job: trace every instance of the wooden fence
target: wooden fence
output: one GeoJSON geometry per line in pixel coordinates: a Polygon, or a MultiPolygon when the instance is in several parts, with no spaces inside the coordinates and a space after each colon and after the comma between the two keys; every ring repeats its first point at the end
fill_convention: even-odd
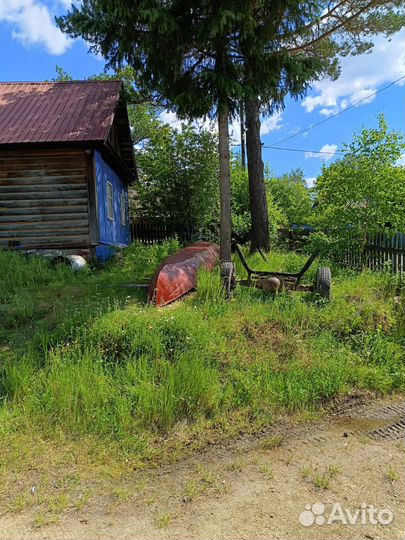
{"type": "Polygon", "coordinates": [[[149,245],[157,243],[161,243],[165,241],[176,237],[183,243],[191,241],[194,233],[193,227],[178,223],[168,223],[156,221],[152,221],[140,218],[131,218],[131,232],[132,240],[149,245]]]}
{"type": "Polygon", "coordinates": [[[353,268],[368,268],[372,270],[381,270],[385,269],[390,270],[394,273],[398,273],[402,275],[405,273],[405,233],[397,233],[392,235],[388,235],[384,233],[368,234],[366,245],[365,244],[364,250],[360,250],[355,242],[348,242],[346,251],[336,259],[339,264],[353,268]]]}
{"type": "MultiPolygon", "coordinates": [[[[382,233],[369,234],[365,248],[361,250],[354,240],[347,243],[346,250],[335,258],[336,262],[340,265],[358,269],[367,268],[374,270],[390,270],[394,273],[405,274],[405,233],[399,233],[389,235],[382,233]]],[[[131,218],[131,228],[132,240],[148,245],[162,242],[176,237],[183,243],[191,242],[195,234],[195,228],[179,223],[168,223],[148,220],[141,218],[131,218]]],[[[303,233],[294,229],[288,234],[284,231],[283,237],[290,241],[290,248],[300,251],[308,239],[310,232],[303,233]]]]}

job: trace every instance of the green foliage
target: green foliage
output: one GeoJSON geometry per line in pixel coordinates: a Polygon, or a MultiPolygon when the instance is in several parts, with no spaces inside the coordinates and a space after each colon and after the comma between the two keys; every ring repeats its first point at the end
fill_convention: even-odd
{"type": "Polygon", "coordinates": [[[351,0],[349,10],[346,1],[337,5],[322,1],[304,3],[292,0],[274,5],[264,0],[253,3],[181,1],[149,3],[145,1],[129,4],[123,0],[113,3],[102,0],[83,0],[79,7],[73,6],[68,14],[56,19],[60,28],[74,37],[83,37],[95,51],[103,55],[111,67],[127,63],[134,69],[141,87],[163,93],[163,98],[182,113],[197,117],[212,113],[216,106],[227,95],[231,109],[236,111],[240,99],[261,97],[263,105],[272,108],[282,105],[287,93],[297,97],[305,93],[310,82],[326,74],[332,76],[338,76],[338,58],[350,54],[361,54],[372,48],[371,36],[382,33],[388,36],[398,31],[404,24],[404,10],[401,2],[380,0],[367,5],[361,0],[351,0]]]}
{"type": "Polygon", "coordinates": [[[225,293],[224,288],[221,282],[219,270],[217,268],[211,271],[201,268],[198,273],[197,278],[197,301],[205,307],[209,306],[209,307],[222,304],[225,300],[225,293]]]}
{"type": "Polygon", "coordinates": [[[15,251],[10,251],[0,250],[0,266],[2,274],[2,278],[0,281],[0,302],[8,302],[19,291],[35,287],[39,285],[46,285],[52,281],[54,282],[60,280],[61,284],[66,279],[69,274],[68,268],[60,264],[54,270],[45,258],[38,256],[23,255],[15,251]]]}
{"type": "MultiPolygon", "coordinates": [[[[354,273],[333,268],[334,284],[332,301],[324,305],[316,304],[309,293],[268,296],[256,289],[238,288],[233,302],[224,302],[218,272],[199,272],[198,293],[168,308],[158,309],[147,305],[137,289],[125,287],[150,275],[163,257],[178,246],[173,243],[149,247],[134,245],[123,252],[103,270],[75,273],[68,269],[54,270],[44,261],[10,252],[0,252],[0,268],[3,276],[16,267],[15,277],[8,277],[9,294],[4,288],[1,307],[7,305],[10,315],[22,306],[17,302],[34,301],[35,317],[21,320],[17,330],[2,317],[1,347],[4,352],[0,369],[2,438],[16,431],[29,434],[39,431],[46,438],[94,437],[109,445],[114,442],[127,450],[147,456],[149,441],[159,433],[173,433],[178,422],[199,426],[231,424],[242,416],[250,426],[268,422],[276,410],[291,410],[308,407],[357,388],[383,393],[404,388],[403,341],[405,336],[402,311],[392,300],[394,283],[385,276],[368,272],[354,273]]],[[[251,267],[293,272],[299,270],[306,258],[295,253],[271,252],[267,263],[256,254],[249,259],[251,267]]],[[[315,266],[306,278],[311,283],[316,270],[315,266]]],[[[239,264],[238,273],[242,279],[245,275],[239,264]]]]}
{"type": "Polygon", "coordinates": [[[66,82],[73,81],[73,77],[60,66],[58,64],[55,69],[56,71],[56,77],[51,81],[58,82],[66,82]]]}
{"type": "Polygon", "coordinates": [[[175,239],[160,244],[148,245],[135,242],[128,246],[124,251],[118,252],[114,258],[108,264],[108,274],[105,278],[109,279],[116,273],[119,277],[126,276],[128,281],[135,280],[142,282],[147,282],[158,266],[166,257],[180,249],[180,243],[175,239]]]}
{"type": "MultiPolygon", "coordinates": [[[[317,196],[316,225],[325,232],[323,237],[335,250],[345,246],[347,241],[357,242],[360,248],[365,240],[365,233],[381,232],[387,227],[395,231],[405,229],[405,168],[396,165],[405,147],[403,139],[399,133],[389,130],[383,115],[380,115],[378,129],[364,129],[354,137],[353,142],[345,146],[345,157],[324,168],[316,186],[317,196]]],[[[322,237],[316,240],[322,242],[322,237]]]]}
{"type": "Polygon", "coordinates": [[[137,214],[152,218],[165,220],[194,226],[202,232],[217,227],[219,218],[217,141],[214,133],[190,125],[183,124],[182,130],[175,130],[166,125],[161,125],[151,137],[144,149],[139,152],[137,160],[140,172],[140,181],[136,188],[137,196],[137,214]]]}
{"type": "Polygon", "coordinates": [[[277,178],[270,178],[267,182],[267,188],[286,218],[285,225],[290,226],[294,224],[300,225],[309,223],[311,220],[313,202],[311,198],[310,192],[306,186],[304,176],[302,169],[296,169],[277,178]]]}
{"type": "MultiPolygon", "coordinates": [[[[247,171],[243,169],[238,159],[234,157],[231,166],[232,206],[232,221],[235,238],[245,241],[249,239],[251,224],[249,185],[248,175],[247,171]]],[[[280,225],[284,223],[285,219],[283,212],[270,191],[268,189],[267,194],[267,204],[269,219],[269,228],[270,236],[272,240],[276,239],[280,225]]]]}
{"type": "Polygon", "coordinates": [[[113,74],[103,73],[89,77],[89,80],[114,80],[118,79],[123,81],[126,97],[129,121],[131,129],[131,134],[134,145],[143,145],[160,129],[161,125],[158,119],[159,114],[161,110],[157,98],[152,98],[152,96],[145,91],[139,88],[139,83],[135,70],[127,65],[117,69],[113,74]]]}

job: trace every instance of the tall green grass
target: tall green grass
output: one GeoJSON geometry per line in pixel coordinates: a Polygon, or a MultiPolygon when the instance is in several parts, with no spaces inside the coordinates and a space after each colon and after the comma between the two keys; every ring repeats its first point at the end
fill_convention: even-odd
{"type": "MultiPolygon", "coordinates": [[[[13,324],[3,322],[3,341],[9,352],[0,365],[0,386],[2,417],[12,419],[12,429],[34,430],[51,438],[61,432],[67,437],[95,436],[104,440],[114,440],[141,451],[149,434],[170,432],[178,422],[193,423],[209,420],[230,422],[241,412],[252,422],[269,420],[275,411],[312,407],[357,388],[383,393],[405,388],[405,377],[403,316],[400,302],[394,299],[394,283],[384,275],[335,270],[332,301],[318,305],[308,293],[267,295],[256,289],[238,288],[232,301],[225,302],[218,272],[198,272],[198,293],[163,309],[147,306],[138,289],[127,288],[127,284],[145,280],[177,243],[148,248],[135,245],[120,255],[103,270],[93,270],[81,275],[67,270],[55,271],[38,259],[29,259],[13,253],[0,253],[0,265],[9,270],[15,263],[21,267],[14,278],[9,277],[10,289],[3,297],[11,316],[19,310],[18,298],[26,298],[25,306],[32,297],[37,319],[23,319],[19,331],[27,329],[23,348],[14,339],[13,324]],[[39,312],[37,298],[44,304],[39,312]]],[[[250,264],[295,272],[306,258],[295,254],[271,253],[268,264],[254,257],[250,264]]]]}

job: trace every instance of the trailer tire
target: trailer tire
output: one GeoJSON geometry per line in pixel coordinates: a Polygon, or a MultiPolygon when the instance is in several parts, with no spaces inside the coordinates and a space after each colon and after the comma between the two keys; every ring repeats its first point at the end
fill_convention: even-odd
{"type": "Polygon", "coordinates": [[[319,294],[323,299],[329,300],[331,295],[332,281],[331,271],[329,267],[319,267],[316,274],[315,285],[315,293],[319,294]]]}

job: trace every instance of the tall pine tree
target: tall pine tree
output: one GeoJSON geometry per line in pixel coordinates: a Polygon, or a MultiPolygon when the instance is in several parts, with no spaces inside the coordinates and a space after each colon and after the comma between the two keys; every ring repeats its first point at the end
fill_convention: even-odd
{"type": "Polygon", "coordinates": [[[243,59],[246,94],[245,98],[246,136],[251,210],[252,216],[251,241],[251,251],[269,249],[268,217],[263,171],[262,150],[260,135],[260,112],[270,113],[282,106],[287,93],[297,98],[305,93],[312,81],[324,76],[336,77],[339,72],[338,57],[365,53],[373,47],[372,36],[381,33],[389,37],[404,25],[404,5],[402,1],[372,0],[343,0],[332,2],[319,1],[247,0],[245,6],[247,13],[245,19],[250,21],[248,32],[241,32],[240,48],[243,59]]]}

